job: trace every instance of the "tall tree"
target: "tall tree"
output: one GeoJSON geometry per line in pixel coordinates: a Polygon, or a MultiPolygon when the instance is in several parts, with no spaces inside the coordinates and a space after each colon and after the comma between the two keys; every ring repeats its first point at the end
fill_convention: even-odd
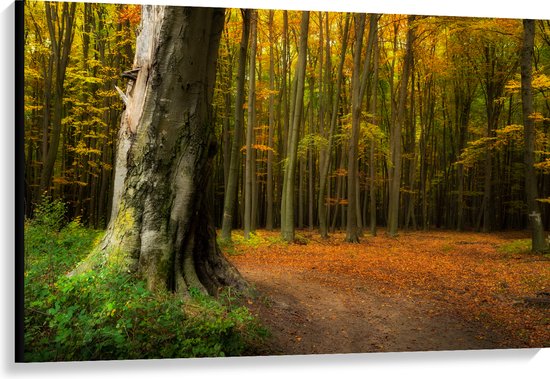
{"type": "Polygon", "coordinates": [[[408,16],[408,26],[405,53],[399,90],[397,113],[391,133],[391,159],[392,165],[390,179],[389,199],[388,220],[388,234],[391,236],[396,236],[398,232],[398,227],[400,196],[401,173],[402,161],[402,143],[401,139],[402,131],[405,115],[405,104],[407,99],[408,81],[413,60],[413,45],[415,36],[414,29],[414,25],[415,16],[408,16]]]}
{"type": "MultiPolygon", "coordinates": [[[[40,188],[41,192],[47,191],[51,183],[54,167],[58,152],[61,135],[61,131],[63,114],[63,96],[65,88],[64,85],[69,58],[74,36],[76,3],[55,3],[45,2],[46,16],[50,42],[52,61],[49,66],[50,70],[46,79],[46,83],[53,83],[54,94],[53,105],[53,114],[51,122],[51,133],[48,140],[48,126],[45,124],[43,143],[43,165],[40,182],[40,188]]],[[[49,112],[48,106],[49,98],[46,97],[47,105],[46,103],[45,112],[49,112]]],[[[43,119],[48,120],[49,116],[43,119]]]]}
{"type": "Polygon", "coordinates": [[[255,114],[256,86],[255,81],[257,38],[257,11],[251,10],[250,48],[249,71],[248,112],[248,117],[246,141],[245,179],[245,187],[244,226],[244,238],[249,240],[252,221],[252,217],[257,217],[252,212],[253,184],[256,173],[253,164],[253,154],[252,149],[254,133],[255,119],[255,114]]]}
{"type": "Polygon", "coordinates": [[[376,33],[377,23],[377,15],[374,14],[369,17],[369,33],[364,65],[361,76],[359,74],[359,68],[361,60],[362,46],[362,42],[365,26],[366,14],[361,14],[356,17],[356,37],[354,53],[354,65],[352,75],[352,103],[351,107],[352,117],[352,130],[349,144],[348,163],[348,206],[346,230],[346,242],[359,242],[360,226],[360,217],[358,175],[358,152],[360,119],[363,99],[365,95],[370,69],[370,64],[374,38],[376,33]]]}
{"type": "MultiPolygon", "coordinates": [[[[345,23],[342,35],[342,44],[337,74],[336,87],[334,90],[334,97],[332,103],[332,107],[330,123],[330,127],[327,147],[324,152],[330,155],[334,141],[334,136],[338,117],[338,113],[340,101],[340,93],[343,80],[343,70],[347,49],[350,19],[349,12],[345,17],[345,23]]],[[[328,220],[325,194],[331,162],[330,156],[326,156],[322,161],[321,159],[319,192],[318,201],[318,212],[320,235],[324,238],[328,237],[328,220]]],[[[330,46],[330,39],[327,32],[327,46],[330,46]]],[[[327,53],[327,62],[330,58],[330,54],[327,53]]]]}
{"type": "Polygon", "coordinates": [[[283,198],[281,210],[281,234],[284,240],[289,241],[293,241],[295,237],[294,202],[294,178],[296,169],[298,141],[298,133],[300,128],[302,117],[305,76],[309,22],[309,11],[303,11],[301,21],[298,60],[296,71],[296,94],[294,98],[295,102],[291,129],[289,135],[288,153],[285,168],[283,186],[283,198]]]}
{"type": "Polygon", "coordinates": [[[267,170],[266,197],[266,230],[272,230],[274,225],[273,204],[274,199],[273,196],[273,150],[273,139],[275,126],[274,101],[274,64],[275,60],[274,53],[274,46],[275,41],[274,36],[274,11],[270,9],[269,14],[268,28],[269,38],[269,114],[268,125],[269,129],[268,134],[267,170]]]}
{"type": "Polygon", "coordinates": [[[242,142],[244,111],[243,107],[244,101],[244,90],[246,62],[250,25],[250,10],[242,10],[243,25],[239,53],[236,98],[235,103],[235,121],[234,134],[231,151],[229,174],[225,191],[223,212],[221,238],[227,240],[231,240],[231,232],[233,225],[233,220],[235,213],[235,207],[237,192],[240,162],[240,150],[242,142]]]}
{"type": "MultiPolygon", "coordinates": [[[[369,194],[370,232],[372,236],[376,236],[377,232],[376,192],[375,181],[376,176],[375,163],[375,137],[373,134],[369,149],[369,194]]],[[[376,28],[374,28],[373,43],[373,49],[374,53],[373,62],[373,78],[371,98],[370,111],[372,118],[372,124],[377,125],[377,104],[378,82],[379,54],[378,31],[378,24],[379,15],[375,15],[376,28]]]]}
{"type": "Polygon", "coordinates": [[[141,32],[138,38],[134,66],[139,72],[134,85],[127,89],[128,104],[122,119],[116,171],[113,216],[102,243],[75,271],[84,271],[104,262],[139,274],[145,279],[150,290],[172,290],[185,296],[191,288],[214,294],[224,285],[244,289],[246,285],[239,273],[223,256],[218,247],[206,195],[212,159],[216,151],[212,113],[213,90],[219,42],[224,20],[224,9],[151,6],[143,6],[141,32]]]}
{"type": "Polygon", "coordinates": [[[347,187],[348,195],[348,205],[346,231],[346,242],[359,243],[359,234],[356,209],[357,205],[356,193],[357,169],[357,155],[359,135],[359,126],[361,111],[361,91],[360,70],[363,38],[365,26],[366,14],[362,13],[355,15],[355,36],[351,90],[352,92],[351,98],[352,126],[351,135],[349,140],[348,163],[348,183],[347,187]]]}
{"type": "Polygon", "coordinates": [[[532,236],[532,251],[537,252],[546,252],[550,250],[550,246],[544,236],[544,229],[542,224],[540,208],[537,200],[538,196],[537,183],[534,166],[535,161],[534,157],[535,143],[535,123],[533,117],[534,110],[533,103],[533,92],[532,83],[533,79],[532,70],[532,60],[534,47],[535,29],[535,20],[524,19],[523,22],[523,43],[521,51],[521,87],[522,109],[524,129],[524,152],[525,174],[525,187],[527,204],[527,208],[532,236]]]}

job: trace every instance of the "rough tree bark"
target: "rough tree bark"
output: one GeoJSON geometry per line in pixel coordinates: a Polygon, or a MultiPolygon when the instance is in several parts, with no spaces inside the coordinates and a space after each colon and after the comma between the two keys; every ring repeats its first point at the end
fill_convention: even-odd
{"type": "Polygon", "coordinates": [[[212,120],[212,100],[219,41],[224,21],[224,9],[151,6],[143,6],[141,32],[137,41],[134,68],[140,68],[136,81],[127,88],[128,103],[122,118],[117,156],[112,217],[105,236],[99,248],[78,267],[76,272],[95,268],[98,264],[113,263],[144,278],[150,290],[172,290],[185,297],[191,287],[214,295],[221,287],[231,286],[244,291],[247,285],[238,272],[222,255],[216,242],[216,237],[205,195],[213,156],[216,150],[212,120]]]}

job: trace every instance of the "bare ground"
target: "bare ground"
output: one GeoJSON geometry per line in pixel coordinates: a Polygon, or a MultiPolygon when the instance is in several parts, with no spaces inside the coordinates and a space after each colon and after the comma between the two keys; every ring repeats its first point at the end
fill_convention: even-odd
{"type": "Polygon", "coordinates": [[[295,271],[275,274],[260,269],[254,270],[248,269],[242,273],[266,298],[253,302],[249,306],[273,335],[263,348],[262,354],[321,354],[402,351],[455,350],[498,348],[502,346],[494,331],[486,331],[479,325],[473,325],[453,315],[437,314],[436,310],[445,304],[414,301],[399,297],[378,295],[376,289],[359,287],[353,292],[343,292],[325,285],[308,276],[307,272],[299,272],[295,271]]]}
{"type": "MultiPolygon", "coordinates": [[[[261,293],[258,298],[248,301],[247,305],[272,335],[263,345],[258,347],[258,355],[327,354],[344,353],[484,349],[530,347],[528,343],[511,335],[508,329],[489,319],[466,317],[464,309],[460,309],[460,303],[449,303],[449,299],[434,291],[399,291],[389,290],[391,283],[369,280],[357,275],[343,275],[341,270],[319,270],[314,257],[299,258],[299,254],[308,254],[309,250],[299,247],[292,252],[292,265],[273,265],[266,259],[257,259],[258,250],[231,259],[243,275],[261,293]]],[[[333,267],[338,267],[340,262],[332,262],[333,267]]],[[[468,290],[468,278],[464,287],[468,290]]],[[[266,257],[274,252],[268,251],[266,257]]]]}

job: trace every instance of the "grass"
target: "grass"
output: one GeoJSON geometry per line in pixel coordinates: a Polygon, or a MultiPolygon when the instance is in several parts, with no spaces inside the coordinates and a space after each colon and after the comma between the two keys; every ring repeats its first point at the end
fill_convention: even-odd
{"type": "MultiPolygon", "coordinates": [[[[236,256],[244,254],[246,252],[250,252],[250,248],[255,249],[261,248],[267,246],[271,246],[275,245],[288,247],[289,243],[282,238],[280,234],[276,234],[272,231],[258,230],[251,232],[249,239],[244,239],[244,232],[241,230],[233,230],[232,232],[230,241],[218,237],[217,242],[223,252],[231,256],[236,256]]],[[[295,235],[295,239],[293,243],[299,245],[306,245],[311,242],[308,237],[296,231],[295,235]]]]}
{"type": "Polygon", "coordinates": [[[526,254],[531,253],[531,239],[518,239],[499,246],[498,251],[502,253],[514,255],[515,254],[526,254]]]}
{"type": "Polygon", "coordinates": [[[280,235],[274,235],[268,232],[258,230],[250,233],[250,239],[244,239],[244,232],[241,230],[233,230],[231,236],[231,240],[225,240],[219,237],[217,239],[218,244],[223,252],[231,256],[237,256],[249,252],[251,248],[255,249],[266,246],[279,245],[288,245],[288,243],[281,238],[280,235]]]}

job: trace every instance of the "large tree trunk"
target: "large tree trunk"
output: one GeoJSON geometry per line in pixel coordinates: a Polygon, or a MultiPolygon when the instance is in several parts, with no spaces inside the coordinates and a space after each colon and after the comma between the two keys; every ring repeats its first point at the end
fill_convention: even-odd
{"type": "Polygon", "coordinates": [[[142,30],[138,38],[134,66],[140,70],[136,80],[127,90],[128,104],[122,118],[117,158],[112,218],[105,236],[98,250],[76,270],[92,269],[97,262],[106,262],[138,274],[146,280],[150,290],[172,290],[185,296],[191,287],[214,295],[220,287],[232,286],[242,290],[247,286],[235,268],[228,263],[219,250],[205,195],[213,156],[216,150],[214,139],[211,107],[219,42],[224,20],[224,11],[220,9],[153,6],[144,6],[142,13],[142,30]]]}
{"type": "Polygon", "coordinates": [[[548,244],[544,237],[544,231],[541,219],[540,209],[536,199],[538,198],[537,182],[534,168],[535,130],[535,125],[532,115],[534,111],[533,106],[532,81],[532,59],[534,43],[535,29],[534,20],[523,20],[524,31],[523,32],[523,44],[521,52],[521,89],[524,131],[524,143],[525,183],[528,215],[532,234],[532,251],[537,252],[545,252],[549,250],[548,244]]]}

